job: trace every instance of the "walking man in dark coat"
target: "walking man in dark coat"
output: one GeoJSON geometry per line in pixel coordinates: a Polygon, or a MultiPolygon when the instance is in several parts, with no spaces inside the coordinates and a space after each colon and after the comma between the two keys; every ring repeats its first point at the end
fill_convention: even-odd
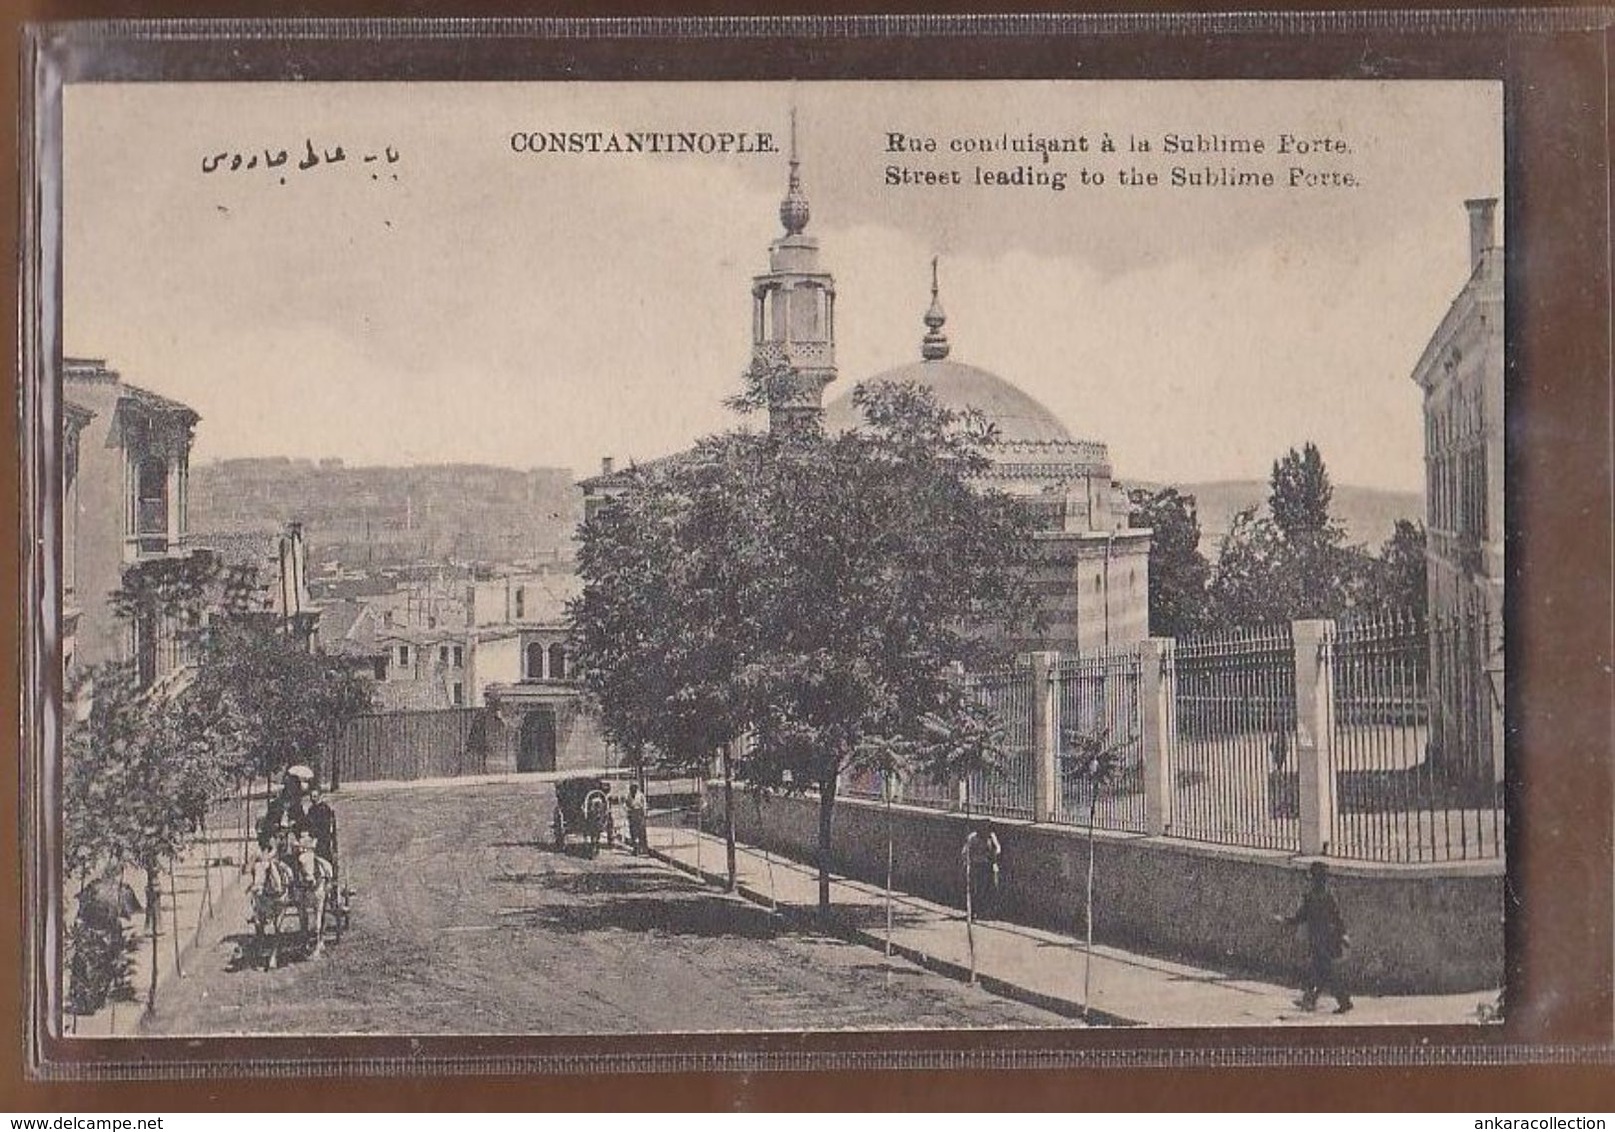
{"type": "Polygon", "coordinates": [[[1336,1014],[1344,1014],[1354,1007],[1339,975],[1338,965],[1350,941],[1337,903],[1327,887],[1327,866],[1322,862],[1314,862],[1309,869],[1310,883],[1296,912],[1289,916],[1276,916],[1277,921],[1292,927],[1305,927],[1309,953],[1308,973],[1297,1005],[1308,1011],[1315,1010],[1320,994],[1327,993],[1337,1001],[1336,1014]]]}

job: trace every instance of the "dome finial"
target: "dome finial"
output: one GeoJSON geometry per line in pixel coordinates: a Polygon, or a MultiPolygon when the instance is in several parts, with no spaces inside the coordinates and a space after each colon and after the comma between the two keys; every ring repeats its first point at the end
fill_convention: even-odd
{"type": "Polygon", "coordinates": [[[797,147],[797,122],[796,109],[793,104],[790,114],[789,178],[787,192],[780,205],[780,219],[788,236],[798,235],[805,228],[810,217],[809,204],[801,188],[799,176],[799,163],[797,147]]]}
{"type": "Polygon", "coordinates": [[[947,318],[939,300],[938,269],[938,257],[933,257],[932,266],[932,284],[931,288],[932,300],[923,320],[929,330],[922,342],[922,357],[928,361],[946,359],[950,349],[948,338],[941,332],[947,318]]]}

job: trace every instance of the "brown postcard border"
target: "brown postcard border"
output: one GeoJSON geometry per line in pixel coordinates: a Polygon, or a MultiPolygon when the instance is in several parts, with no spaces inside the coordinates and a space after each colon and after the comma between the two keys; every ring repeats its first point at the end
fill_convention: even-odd
{"type": "MultiPolygon", "coordinates": [[[[272,1069],[278,1075],[476,1073],[465,1089],[492,1099],[492,1078],[543,1070],[570,1075],[633,1068],[642,1073],[828,1069],[850,1074],[900,1063],[912,1069],[899,1093],[926,1107],[952,1091],[908,1092],[925,1077],[952,1084],[959,1068],[991,1069],[1009,1088],[992,1107],[1050,1095],[1022,1072],[1053,1066],[1159,1066],[1175,1084],[1218,1066],[1286,1066],[1338,1077],[1349,1066],[1514,1065],[1487,1078],[1499,1082],[1527,1065],[1608,1064],[1611,1051],[1611,703],[1611,498],[1607,30],[1584,12],[1575,17],[1470,19],[1381,14],[1357,27],[1307,15],[1280,31],[1110,30],[1102,34],[929,35],[898,39],[843,33],[807,37],[526,39],[513,27],[473,43],[407,34],[354,50],[361,26],[336,41],[310,37],[288,24],[255,36],[232,58],[178,27],[158,39],[100,44],[88,58],[63,62],[80,81],[162,79],[601,78],[1063,77],[1240,78],[1501,78],[1505,82],[1510,414],[1510,670],[1511,769],[1509,934],[1511,1019],[1500,1033],[1416,1029],[1353,1034],[1168,1031],[1104,1034],[751,1035],[630,1040],[297,1039],[289,1043],[219,1040],[120,1044],[118,1076],[228,1077],[246,1056],[292,1055],[272,1069]],[[1522,750],[1557,751],[1522,769],[1522,750]]],[[[364,1091],[400,1104],[427,1084],[422,1080],[364,1091]]],[[[22,796],[10,762],[0,793],[8,817],[22,796]]],[[[22,976],[19,940],[7,933],[0,961],[22,976]]],[[[699,1076],[680,1096],[711,1098],[725,1087],[699,1076]]],[[[1169,1088],[1136,1095],[1181,1108],[1185,1095],[1169,1088]]],[[[80,1084],[69,1095],[87,1098],[118,1086],[80,1084]]],[[[301,1102],[336,1094],[306,1080],[301,1102]]],[[[249,1107],[274,1106],[260,1084],[249,1107]]],[[[1297,1094],[1281,1085],[1268,1100],[1297,1094]]]]}

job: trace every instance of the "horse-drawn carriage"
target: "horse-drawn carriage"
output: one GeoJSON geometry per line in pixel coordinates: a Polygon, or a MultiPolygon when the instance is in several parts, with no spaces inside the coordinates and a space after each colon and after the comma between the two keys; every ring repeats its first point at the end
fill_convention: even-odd
{"type": "Polygon", "coordinates": [[[350,924],[352,889],[339,882],[335,818],[328,805],[320,815],[317,791],[311,790],[313,774],[305,767],[295,767],[286,774],[281,795],[273,800],[260,828],[260,853],[252,865],[250,920],[258,952],[267,968],[277,967],[289,924],[295,917],[298,944],[304,955],[321,955],[327,935],[338,943],[350,924]]]}
{"type": "Polygon", "coordinates": [[[296,945],[305,957],[321,955],[327,937],[338,943],[350,924],[352,890],[339,884],[336,865],[317,854],[312,839],[304,834],[283,850],[277,847],[262,853],[253,865],[250,922],[254,925],[255,943],[267,969],[277,968],[291,922],[296,922],[296,945]]]}
{"type": "Polygon", "coordinates": [[[614,837],[614,825],[610,804],[610,782],[603,778],[588,776],[560,780],[555,783],[555,805],[552,823],[552,837],[556,849],[564,849],[569,835],[582,836],[590,857],[596,854],[603,840],[608,846],[614,837]]]}

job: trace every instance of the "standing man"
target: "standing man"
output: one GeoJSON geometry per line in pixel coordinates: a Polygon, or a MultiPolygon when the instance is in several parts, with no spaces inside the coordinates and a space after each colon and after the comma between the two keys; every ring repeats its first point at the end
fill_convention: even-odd
{"type": "Polygon", "coordinates": [[[1327,993],[1337,1001],[1336,1014],[1344,1014],[1354,1007],[1338,973],[1338,964],[1350,942],[1339,907],[1327,886],[1327,866],[1320,861],[1312,863],[1309,869],[1310,883],[1296,912],[1289,916],[1275,916],[1277,921],[1291,927],[1305,927],[1309,953],[1308,973],[1297,1005],[1308,1011],[1315,1010],[1320,994],[1327,993]]]}
{"type": "Polygon", "coordinates": [[[332,866],[334,872],[338,862],[337,821],[333,808],[323,799],[321,788],[316,783],[310,786],[307,809],[304,819],[304,827],[313,838],[316,855],[332,866]]]}
{"type": "Polygon", "coordinates": [[[997,914],[1001,846],[990,821],[974,827],[966,837],[961,853],[966,865],[972,911],[976,919],[995,918],[997,914]]]}
{"type": "Polygon", "coordinates": [[[626,807],[632,854],[638,856],[648,852],[647,821],[647,807],[646,798],[637,783],[630,785],[626,807]]]}

